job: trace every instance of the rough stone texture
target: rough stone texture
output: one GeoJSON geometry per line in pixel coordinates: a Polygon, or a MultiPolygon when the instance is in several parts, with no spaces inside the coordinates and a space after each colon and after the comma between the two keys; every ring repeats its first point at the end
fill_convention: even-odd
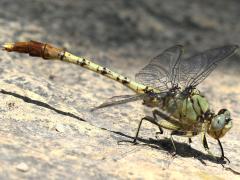
{"type": "MultiPolygon", "coordinates": [[[[165,132],[157,141],[155,137],[156,127],[145,122],[140,135],[141,139],[140,144],[135,146],[129,143],[116,143],[121,140],[131,140],[135,133],[138,122],[145,114],[149,114],[150,110],[142,106],[140,102],[132,103],[101,110],[92,113],[88,110],[114,95],[129,94],[133,93],[119,84],[74,65],[61,62],[44,61],[26,56],[0,51],[0,58],[0,118],[1,122],[0,131],[0,179],[100,179],[239,179],[238,175],[225,169],[205,153],[199,136],[193,138],[192,149],[188,146],[186,138],[175,138],[179,154],[173,159],[171,155],[171,144],[169,140],[169,133],[165,132]]],[[[68,49],[74,53],[94,60],[94,61],[133,78],[135,73],[148,62],[150,57],[167,47],[177,43],[185,44],[187,53],[192,53],[212,47],[230,43],[240,44],[240,25],[239,21],[240,13],[240,2],[236,0],[221,1],[209,0],[199,1],[195,0],[169,1],[149,0],[129,0],[117,1],[95,0],[83,1],[65,0],[57,1],[38,0],[34,1],[26,0],[16,1],[0,0],[0,42],[23,41],[32,39],[52,43],[68,49]]],[[[239,53],[225,62],[206,79],[199,87],[208,98],[213,108],[217,110],[224,107],[231,110],[234,122],[234,127],[222,140],[226,155],[231,161],[230,167],[236,171],[240,172],[240,123],[239,119],[240,111],[239,100],[240,102],[239,53]]],[[[212,152],[219,155],[219,150],[216,142],[209,137],[209,144],[212,152]]]]}

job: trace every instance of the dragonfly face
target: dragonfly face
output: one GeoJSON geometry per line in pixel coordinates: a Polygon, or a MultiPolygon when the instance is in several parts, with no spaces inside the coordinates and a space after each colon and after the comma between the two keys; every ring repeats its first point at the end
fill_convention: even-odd
{"type": "Polygon", "coordinates": [[[208,130],[208,134],[214,138],[214,139],[218,139],[222,137],[231,129],[232,125],[232,121],[231,116],[229,111],[225,109],[221,109],[216,116],[214,116],[211,122],[210,126],[208,130]]]}

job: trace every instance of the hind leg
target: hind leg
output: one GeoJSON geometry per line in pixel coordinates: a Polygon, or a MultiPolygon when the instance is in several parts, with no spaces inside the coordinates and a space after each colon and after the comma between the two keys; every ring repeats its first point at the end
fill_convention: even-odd
{"type": "Polygon", "coordinates": [[[133,143],[136,143],[140,130],[143,120],[147,121],[158,126],[160,130],[160,133],[162,133],[162,130],[158,123],[156,121],[154,117],[146,116],[143,118],[142,118],[138,126],[138,127],[135,137],[133,141],[133,143]]]}
{"type": "MultiPolygon", "coordinates": [[[[152,115],[153,113],[153,117],[147,116],[141,119],[140,123],[139,123],[137,131],[135,137],[133,141],[133,143],[136,143],[139,133],[143,120],[145,120],[151,123],[156,125],[157,127],[158,125],[159,130],[160,131],[156,133],[156,137],[158,134],[163,134],[163,130],[162,128],[157,122],[158,119],[157,116],[163,117],[162,113],[161,112],[157,110],[153,110],[152,115]]],[[[166,116],[167,115],[163,116],[166,117],[166,116]]]]}

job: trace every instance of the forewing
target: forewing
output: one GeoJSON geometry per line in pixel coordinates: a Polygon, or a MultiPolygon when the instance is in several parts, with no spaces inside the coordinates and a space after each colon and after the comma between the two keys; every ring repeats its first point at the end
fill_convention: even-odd
{"type": "Polygon", "coordinates": [[[232,55],[236,50],[239,47],[236,45],[229,45],[225,46],[213,49],[207,50],[203,52],[186,59],[182,59],[180,62],[179,69],[180,70],[178,79],[177,81],[184,87],[192,86],[194,87],[196,86],[204,80],[216,67],[220,62],[226,59],[232,55]]]}
{"type": "Polygon", "coordinates": [[[128,95],[114,96],[110,98],[106,101],[98,106],[91,109],[91,111],[93,111],[103,108],[117,105],[124,104],[130,102],[136,101],[138,100],[142,100],[144,98],[145,94],[136,94],[132,95],[128,95]]]}
{"type": "Polygon", "coordinates": [[[177,74],[177,70],[181,56],[183,51],[183,47],[181,45],[177,45],[167,49],[163,52],[157,56],[152,59],[149,64],[142,69],[139,73],[137,73],[135,77],[137,82],[139,82],[147,86],[148,86],[159,89],[161,91],[165,91],[172,87],[176,83],[177,79],[176,80],[177,74]]]}

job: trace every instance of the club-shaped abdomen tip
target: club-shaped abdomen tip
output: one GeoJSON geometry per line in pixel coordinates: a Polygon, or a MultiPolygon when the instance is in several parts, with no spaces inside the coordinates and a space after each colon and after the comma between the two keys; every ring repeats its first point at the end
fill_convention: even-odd
{"type": "Polygon", "coordinates": [[[13,47],[14,47],[14,43],[6,43],[2,45],[2,50],[11,51],[12,51],[13,47]]]}

